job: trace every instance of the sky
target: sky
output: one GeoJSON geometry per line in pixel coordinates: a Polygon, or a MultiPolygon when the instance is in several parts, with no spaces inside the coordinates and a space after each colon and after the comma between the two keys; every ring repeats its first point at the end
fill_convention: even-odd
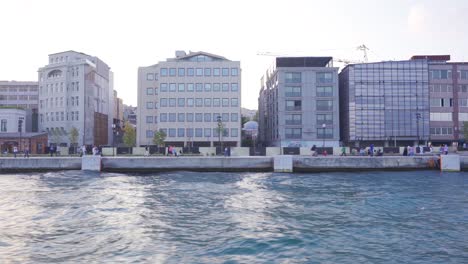
{"type": "Polygon", "coordinates": [[[82,0],[78,1],[60,0],[0,0],[0,80],[37,81],[37,70],[48,63],[48,54],[69,50],[74,50],[98,57],[108,64],[114,73],[114,87],[125,104],[136,106],[137,100],[137,67],[152,65],[174,56],[176,50],[203,51],[223,56],[231,60],[240,61],[242,70],[242,107],[256,110],[261,77],[272,64],[275,57],[256,55],[267,52],[280,56],[331,56],[335,58],[358,61],[363,60],[363,52],[355,48],[364,43],[369,49],[368,53],[369,61],[396,60],[407,59],[416,54],[451,54],[453,61],[468,61],[468,0],[331,0],[323,1],[307,0],[269,1],[175,0],[168,1],[146,0],[82,0]]]}

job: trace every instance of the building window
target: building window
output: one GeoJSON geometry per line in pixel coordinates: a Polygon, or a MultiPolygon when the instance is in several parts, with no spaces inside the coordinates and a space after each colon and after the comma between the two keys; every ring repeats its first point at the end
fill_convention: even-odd
{"type": "Polygon", "coordinates": [[[201,68],[196,68],[196,76],[203,76],[203,69],[201,68]]]}
{"type": "Polygon", "coordinates": [[[192,98],[187,98],[187,107],[193,107],[194,105],[194,99],[192,98]]]}
{"type": "Polygon", "coordinates": [[[169,107],[176,107],[176,98],[169,98],[169,107]]]}
{"type": "Polygon", "coordinates": [[[204,91],[206,92],[210,92],[211,90],[211,84],[209,83],[205,83],[204,86],[204,91]]]}
{"type": "Polygon", "coordinates": [[[160,86],[160,91],[163,92],[167,92],[167,83],[161,83],[160,86]]]}
{"type": "Polygon", "coordinates": [[[238,122],[238,114],[236,113],[231,113],[231,122],[238,122]]]}
{"type": "Polygon", "coordinates": [[[146,108],[149,109],[153,109],[154,107],[154,103],[152,102],[147,102],[146,104],[146,108]]]}
{"type": "Polygon", "coordinates": [[[430,134],[433,135],[452,135],[453,133],[453,128],[451,127],[439,127],[435,128],[430,128],[430,134]]]}
{"type": "Polygon", "coordinates": [[[222,122],[229,122],[229,113],[222,113],[222,122]]]}
{"type": "Polygon", "coordinates": [[[207,107],[211,107],[211,98],[205,98],[204,101],[204,106],[207,107]]]}
{"type": "Polygon", "coordinates": [[[333,101],[331,100],[318,100],[316,101],[317,105],[317,111],[332,111],[333,109],[333,101]]]}
{"type": "Polygon", "coordinates": [[[196,128],[195,131],[195,137],[203,137],[203,133],[202,135],[203,131],[202,128],[196,128]]]}
{"type": "Polygon", "coordinates": [[[161,113],[160,116],[160,122],[167,122],[167,113],[161,113]]]}
{"type": "Polygon", "coordinates": [[[178,86],[178,92],[184,92],[185,90],[185,84],[183,83],[179,83],[178,86]]]}
{"type": "Polygon", "coordinates": [[[466,80],[468,80],[468,70],[463,70],[459,71],[459,79],[466,80]]]}
{"type": "Polygon", "coordinates": [[[302,129],[300,128],[285,128],[285,138],[290,139],[298,139],[302,138],[302,129]]]}
{"type": "Polygon", "coordinates": [[[178,122],[185,122],[185,113],[178,113],[177,119],[178,117],[178,122]]]}
{"type": "Polygon", "coordinates": [[[203,114],[201,113],[196,113],[195,116],[195,121],[198,122],[203,122],[203,114]]]}
{"type": "Polygon", "coordinates": [[[430,70],[429,73],[429,78],[435,80],[442,80],[451,79],[452,77],[452,71],[450,70],[430,70]]]}
{"type": "Polygon", "coordinates": [[[194,132],[193,128],[187,128],[186,131],[187,137],[193,137],[193,132],[194,132]]]}
{"type": "Polygon", "coordinates": [[[229,68],[222,68],[222,76],[229,76],[229,68]]]}
{"type": "Polygon", "coordinates": [[[187,113],[186,116],[186,121],[189,122],[193,122],[194,120],[194,114],[192,113],[187,113]]]}
{"type": "Polygon", "coordinates": [[[221,118],[221,114],[219,113],[213,113],[213,120],[212,118],[213,122],[217,122],[218,121],[218,117],[221,118]]]}
{"type": "Polygon", "coordinates": [[[194,68],[188,68],[187,71],[187,76],[194,76],[194,68]]]}
{"type": "Polygon", "coordinates": [[[286,72],[285,75],[285,82],[288,83],[302,83],[301,72],[286,72]]]}
{"type": "Polygon", "coordinates": [[[176,90],[176,84],[174,83],[170,83],[169,86],[169,91],[171,92],[175,92],[176,90]]]}
{"type": "Polygon", "coordinates": [[[452,113],[439,113],[433,112],[431,113],[430,114],[430,121],[453,121],[452,117],[452,113]]]}
{"type": "Polygon", "coordinates": [[[178,76],[181,76],[179,77],[185,76],[185,68],[178,68],[178,76]]]}
{"type": "Polygon", "coordinates": [[[286,114],[285,117],[285,124],[288,125],[301,125],[302,123],[302,115],[300,114],[286,114]]]}
{"type": "Polygon", "coordinates": [[[0,129],[1,127],[0,131],[3,132],[7,132],[7,121],[6,119],[2,119],[1,121],[1,125],[0,129]]]}
{"type": "Polygon", "coordinates": [[[160,106],[163,107],[167,107],[167,98],[160,98],[160,106]]]}
{"type": "Polygon", "coordinates": [[[231,91],[233,92],[237,92],[238,90],[238,83],[231,83],[231,91]]]}
{"type": "Polygon", "coordinates": [[[202,107],[203,105],[203,99],[201,98],[196,98],[195,101],[195,106],[198,107],[202,107]]]}
{"type": "Polygon", "coordinates": [[[285,96],[288,97],[301,97],[301,90],[302,90],[300,86],[285,86],[285,96]]]}
{"type": "Polygon", "coordinates": [[[231,76],[238,76],[238,68],[231,68],[231,76]]]}
{"type": "Polygon", "coordinates": [[[229,107],[229,99],[227,98],[222,98],[222,106],[225,107],[229,107]]]}
{"type": "Polygon", "coordinates": [[[169,137],[176,137],[176,129],[174,128],[170,128],[168,129],[169,133],[169,137]]]}
{"type": "Polygon", "coordinates": [[[317,97],[332,97],[333,95],[333,87],[329,86],[324,86],[322,87],[317,87],[317,97]]]}
{"type": "Polygon", "coordinates": [[[211,76],[211,68],[205,68],[204,71],[204,75],[207,76],[211,76]]]}
{"type": "Polygon", "coordinates": [[[153,119],[154,121],[153,117],[154,116],[146,116],[146,123],[153,123],[153,119]]]}
{"type": "Polygon", "coordinates": [[[301,106],[301,100],[286,100],[286,110],[289,111],[301,111],[302,107],[301,106]]]}
{"type": "Polygon", "coordinates": [[[333,123],[333,114],[317,114],[317,125],[328,124],[328,125],[332,125],[333,123]]]}
{"type": "Polygon", "coordinates": [[[238,129],[236,128],[231,128],[231,137],[238,137],[238,129]]]}
{"type": "Polygon", "coordinates": [[[211,122],[211,113],[205,113],[204,116],[204,122],[211,122]]]}
{"type": "Polygon", "coordinates": [[[154,132],[151,130],[146,130],[146,138],[153,138],[154,136],[154,132]]]}
{"type": "Polygon", "coordinates": [[[75,114],[76,116],[76,121],[79,121],[79,112],[78,111],[74,112],[77,114],[75,114]]]}
{"type": "Polygon", "coordinates": [[[204,128],[204,136],[208,138],[211,137],[211,128],[204,128]]]}
{"type": "Polygon", "coordinates": [[[219,107],[220,105],[220,98],[213,98],[213,107],[219,107]]]}
{"type": "Polygon", "coordinates": [[[170,123],[171,122],[176,122],[176,113],[169,113],[168,118],[170,123]]]}
{"type": "Polygon", "coordinates": [[[238,98],[231,98],[231,107],[238,107],[238,98]]]}
{"type": "Polygon", "coordinates": [[[201,83],[196,83],[196,92],[203,92],[203,84],[201,83]]]}
{"type": "Polygon", "coordinates": [[[223,83],[222,86],[222,91],[224,92],[228,92],[229,90],[229,83],[223,83]]]}
{"type": "Polygon", "coordinates": [[[153,95],[154,93],[154,89],[152,88],[147,88],[146,90],[146,94],[149,95],[153,95]]]}
{"type": "Polygon", "coordinates": [[[321,72],[316,74],[317,78],[317,83],[332,83],[333,81],[333,74],[330,72],[321,72]]]}
{"type": "Polygon", "coordinates": [[[161,68],[160,71],[160,75],[163,77],[167,76],[167,72],[168,74],[167,69],[168,68],[161,68]]]}
{"type": "Polygon", "coordinates": [[[214,68],[213,71],[213,76],[220,76],[220,68],[214,68]]]}
{"type": "Polygon", "coordinates": [[[185,137],[185,128],[178,128],[177,133],[178,137],[185,137]]]}
{"type": "Polygon", "coordinates": [[[169,76],[176,76],[176,68],[169,68],[169,76]]]}
{"type": "Polygon", "coordinates": [[[192,83],[188,83],[187,86],[187,92],[193,92],[194,90],[194,84],[192,83]]]}
{"type": "Polygon", "coordinates": [[[178,98],[178,107],[185,107],[185,98],[178,98]]]}
{"type": "Polygon", "coordinates": [[[333,129],[331,128],[317,128],[317,138],[321,139],[332,138],[333,138],[333,129]]]}
{"type": "MultiPolygon", "coordinates": [[[[150,81],[154,80],[154,74],[152,73],[147,73],[147,78],[146,79],[150,81]]],[[[71,84],[74,85],[74,83],[71,84]]]]}

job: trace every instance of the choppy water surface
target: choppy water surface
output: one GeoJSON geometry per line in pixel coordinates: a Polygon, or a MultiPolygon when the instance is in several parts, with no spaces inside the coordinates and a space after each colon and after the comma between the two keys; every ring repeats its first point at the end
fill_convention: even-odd
{"type": "Polygon", "coordinates": [[[0,175],[0,263],[110,262],[182,263],[468,263],[468,173],[441,174],[436,172],[390,172],[305,174],[244,173],[208,173],[178,172],[147,175],[102,174],[70,171],[36,174],[0,175]]]}

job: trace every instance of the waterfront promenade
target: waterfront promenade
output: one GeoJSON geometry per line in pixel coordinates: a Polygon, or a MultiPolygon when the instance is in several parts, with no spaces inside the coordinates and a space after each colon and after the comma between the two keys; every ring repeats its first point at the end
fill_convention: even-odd
{"type": "MultiPolygon", "coordinates": [[[[337,156],[315,157],[298,155],[290,156],[261,156],[227,157],[216,156],[212,157],[194,156],[169,157],[165,156],[153,156],[147,157],[137,156],[100,157],[101,171],[116,171],[120,172],[133,171],[149,172],[156,171],[171,171],[178,170],[201,171],[276,171],[275,159],[286,157],[292,161],[292,171],[298,172],[341,171],[382,170],[418,170],[435,169],[434,164],[438,156],[386,156],[382,157],[352,156],[341,157],[337,156]]],[[[20,158],[2,157],[0,161],[0,172],[54,170],[82,170],[82,157],[42,157],[20,158]]],[[[461,155],[460,160],[461,170],[468,170],[468,156],[461,155]]]]}

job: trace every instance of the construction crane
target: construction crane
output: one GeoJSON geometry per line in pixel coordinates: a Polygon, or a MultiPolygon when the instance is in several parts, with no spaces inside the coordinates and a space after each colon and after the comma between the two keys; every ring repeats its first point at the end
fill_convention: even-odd
{"type": "Polygon", "coordinates": [[[368,60],[367,51],[370,49],[364,44],[363,44],[359,46],[355,49],[362,51],[363,51],[364,58],[364,62],[366,62],[367,64],[368,60]]]}
{"type": "MultiPolygon", "coordinates": [[[[362,61],[345,59],[337,58],[333,58],[333,62],[343,63],[345,65],[351,64],[362,63],[362,61]]],[[[293,56],[289,54],[274,53],[272,52],[257,52],[257,55],[262,56],[272,56],[276,57],[287,56],[293,56]]]]}

